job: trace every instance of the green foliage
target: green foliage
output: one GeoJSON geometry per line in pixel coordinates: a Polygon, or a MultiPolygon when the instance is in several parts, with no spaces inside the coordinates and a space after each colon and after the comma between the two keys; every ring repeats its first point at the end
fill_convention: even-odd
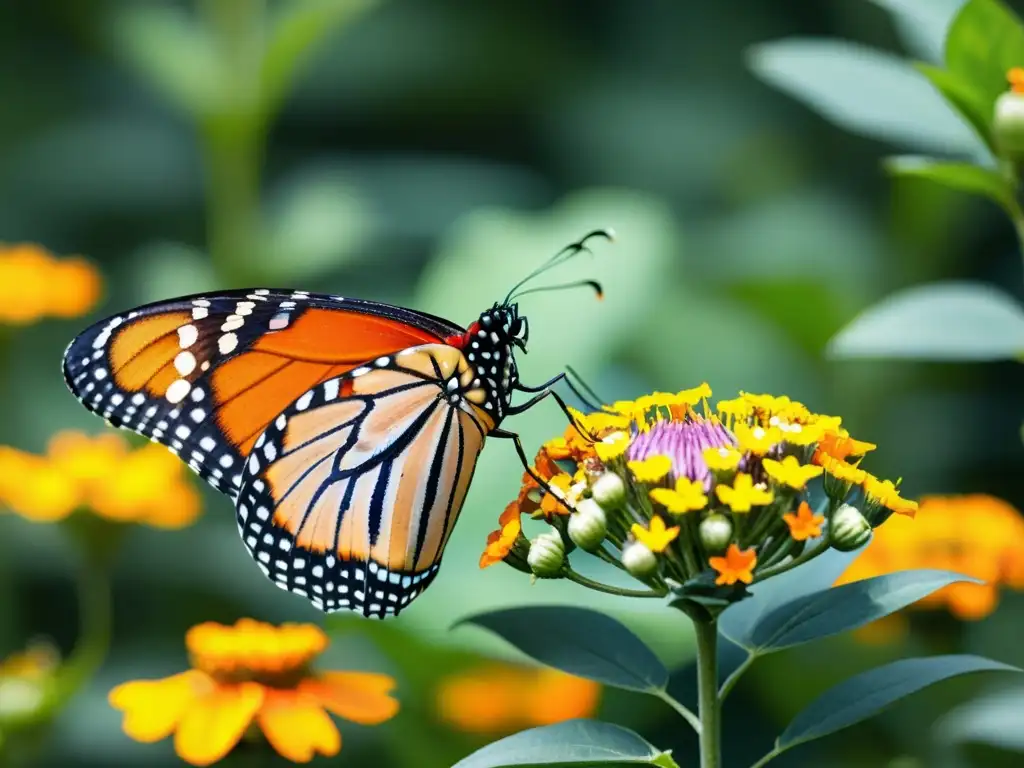
{"type": "Polygon", "coordinates": [[[887,158],[885,165],[891,175],[925,180],[968,193],[986,197],[1001,206],[1008,215],[1015,216],[1019,210],[1015,198],[1015,191],[1005,176],[989,168],[970,164],[937,161],[927,157],[909,156],[887,158]]]}
{"type": "Polygon", "coordinates": [[[1024,64],[1024,27],[1017,16],[1000,0],[969,0],[955,18],[949,30],[946,42],[945,61],[947,69],[963,83],[969,85],[976,103],[991,120],[996,98],[1007,89],[1006,75],[1009,69],[1024,64]]]}
{"type": "Polygon", "coordinates": [[[589,720],[575,720],[548,726],[527,730],[492,743],[455,764],[454,768],[509,768],[513,766],[556,766],[575,767],[609,765],[649,765],[674,768],[676,764],[669,755],[658,750],[634,732],[613,724],[589,720]]]}
{"type": "Polygon", "coordinates": [[[935,740],[944,745],[983,744],[1014,752],[1024,752],[1024,732],[1021,728],[1021,713],[1024,709],[1024,688],[1018,685],[983,694],[953,709],[936,722],[932,730],[935,740]]]}
{"type": "Polygon", "coordinates": [[[668,671],[657,657],[639,638],[615,620],[598,612],[566,606],[538,606],[509,609],[471,616],[459,622],[486,628],[536,660],[565,672],[616,687],[648,693],[657,693],[664,690],[668,682],[668,671]]]}
{"type": "Polygon", "coordinates": [[[1016,300],[999,289],[981,284],[958,282],[946,282],[911,288],[893,295],[860,314],[831,341],[829,351],[835,357],[877,357],[925,360],[981,361],[1017,359],[1024,350],[1024,310],[1016,300]]]}

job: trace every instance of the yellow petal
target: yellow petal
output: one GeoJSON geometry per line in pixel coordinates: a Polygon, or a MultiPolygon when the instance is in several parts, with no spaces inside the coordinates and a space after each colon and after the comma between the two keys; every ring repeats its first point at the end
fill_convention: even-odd
{"type": "Polygon", "coordinates": [[[292,762],[307,763],[318,753],[327,756],[335,756],[341,748],[341,737],[334,723],[314,698],[298,692],[268,689],[264,703],[259,713],[258,722],[269,742],[278,753],[292,762]]]}
{"type": "Polygon", "coordinates": [[[393,678],[382,674],[355,672],[323,672],[316,678],[303,680],[300,684],[300,690],[315,697],[323,706],[336,715],[350,721],[365,725],[376,725],[393,717],[399,710],[399,701],[387,694],[397,686],[393,678]]]}
{"type": "Polygon", "coordinates": [[[184,715],[178,727],[175,740],[175,748],[178,755],[189,764],[200,766],[209,765],[223,758],[234,748],[260,708],[264,697],[264,688],[256,683],[243,683],[236,685],[224,685],[218,686],[196,701],[184,715]]]}
{"type": "Polygon", "coordinates": [[[139,742],[150,743],[164,739],[172,733],[194,701],[210,689],[212,682],[204,673],[192,670],[161,680],[148,680],[127,682],[114,688],[109,694],[108,699],[111,706],[124,712],[123,729],[126,735],[139,742]]]}

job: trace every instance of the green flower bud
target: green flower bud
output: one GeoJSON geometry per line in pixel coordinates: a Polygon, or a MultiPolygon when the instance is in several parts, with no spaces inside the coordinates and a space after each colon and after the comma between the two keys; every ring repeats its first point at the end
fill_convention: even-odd
{"type": "Polygon", "coordinates": [[[833,547],[841,551],[852,551],[858,549],[871,538],[872,530],[870,523],[857,508],[848,504],[842,504],[833,513],[830,525],[830,540],[833,547]]]}
{"type": "Polygon", "coordinates": [[[556,532],[548,532],[540,534],[531,541],[527,561],[534,575],[543,578],[551,578],[556,577],[560,574],[565,558],[564,545],[560,535],[556,532]]]}
{"type": "Polygon", "coordinates": [[[1024,93],[1011,90],[1002,94],[996,101],[993,123],[993,130],[995,141],[1000,152],[1003,156],[1011,160],[1018,161],[1024,159],[1024,93]]]}
{"type": "Polygon", "coordinates": [[[622,504],[625,498],[625,486],[623,481],[617,474],[610,472],[604,472],[594,482],[591,488],[592,497],[606,509],[616,509],[622,504]]]}
{"type": "Polygon", "coordinates": [[[607,532],[607,520],[605,512],[599,503],[592,498],[581,500],[576,506],[576,511],[571,514],[568,523],[568,535],[572,542],[586,551],[592,551],[597,549],[603,541],[607,532]]]}
{"type": "Polygon", "coordinates": [[[732,540],[733,526],[730,519],[725,514],[714,513],[702,520],[699,526],[699,534],[701,543],[706,551],[716,553],[724,551],[732,540]]]}
{"type": "Polygon", "coordinates": [[[656,556],[646,545],[638,541],[633,541],[626,544],[622,551],[621,562],[628,572],[635,577],[642,579],[652,575],[657,569],[658,564],[656,556]]]}
{"type": "Polygon", "coordinates": [[[25,722],[32,719],[43,706],[46,696],[46,690],[43,683],[39,681],[15,677],[7,677],[0,680],[0,722],[11,723],[25,722]]]}

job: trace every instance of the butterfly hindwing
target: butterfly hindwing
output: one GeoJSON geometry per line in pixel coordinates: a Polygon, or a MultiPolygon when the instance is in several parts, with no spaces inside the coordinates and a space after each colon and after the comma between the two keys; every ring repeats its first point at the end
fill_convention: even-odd
{"type": "Polygon", "coordinates": [[[234,498],[242,478],[242,466],[258,436],[287,407],[309,389],[376,358],[410,346],[439,341],[462,330],[440,318],[384,304],[297,291],[256,289],[197,296],[144,306],[93,325],[71,342],[64,356],[64,376],[71,391],[88,408],[117,426],[137,432],[165,445],[217,489],[234,498]]]}

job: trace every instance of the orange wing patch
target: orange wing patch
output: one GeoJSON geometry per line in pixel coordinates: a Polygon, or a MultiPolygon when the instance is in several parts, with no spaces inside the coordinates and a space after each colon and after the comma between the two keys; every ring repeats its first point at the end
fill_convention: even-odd
{"type": "Polygon", "coordinates": [[[166,370],[179,351],[176,329],[191,322],[191,315],[182,311],[167,314],[144,317],[130,323],[112,338],[110,345],[110,364],[115,384],[127,392],[135,392],[146,389],[155,397],[163,396],[168,386],[176,377],[172,369],[166,370]]]}

